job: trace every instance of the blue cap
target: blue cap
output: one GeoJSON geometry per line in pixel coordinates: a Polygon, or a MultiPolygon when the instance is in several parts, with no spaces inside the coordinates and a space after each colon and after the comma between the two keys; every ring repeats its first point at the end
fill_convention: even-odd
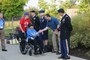
{"type": "Polygon", "coordinates": [[[25,12],[24,15],[29,15],[29,13],[27,12],[25,12]]]}
{"type": "Polygon", "coordinates": [[[39,13],[45,13],[45,10],[40,10],[39,13]]]}

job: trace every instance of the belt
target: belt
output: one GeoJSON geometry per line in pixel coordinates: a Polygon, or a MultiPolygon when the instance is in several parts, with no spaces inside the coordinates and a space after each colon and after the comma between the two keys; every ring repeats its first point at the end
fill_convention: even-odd
{"type": "Polygon", "coordinates": [[[2,29],[0,29],[0,30],[4,30],[2,29]]]}

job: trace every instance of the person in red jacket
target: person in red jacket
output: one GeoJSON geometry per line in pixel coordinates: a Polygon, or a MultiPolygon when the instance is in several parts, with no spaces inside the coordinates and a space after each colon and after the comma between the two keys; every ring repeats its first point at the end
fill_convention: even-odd
{"type": "Polygon", "coordinates": [[[21,19],[19,25],[20,23],[19,35],[19,36],[21,39],[20,45],[22,46],[22,51],[24,51],[25,45],[26,33],[28,26],[28,24],[31,24],[31,21],[29,17],[29,13],[27,12],[25,12],[23,17],[21,19]]]}
{"type": "Polygon", "coordinates": [[[30,25],[31,21],[29,17],[29,13],[27,12],[25,12],[24,15],[25,16],[21,18],[20,23],[20,28],[23,34],[24,33],[25,33],[27,29],[29,23],[30,25]]]}

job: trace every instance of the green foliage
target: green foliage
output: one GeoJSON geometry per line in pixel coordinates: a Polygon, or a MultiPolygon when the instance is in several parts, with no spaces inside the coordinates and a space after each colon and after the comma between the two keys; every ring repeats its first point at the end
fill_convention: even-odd
{"type": "Polygon", "coordinates": [[[86,54],[86,55],[90,56],[90,49],[86,54]]]}
{"type": "Polygon", "coordinates": [[[46,11],[46,13],[48,13],[52,16],[54,16],[58,18],[60,18],[60,14],[59,16],[57,10],[60,8],[64,8],[66,10],[70,8],[73,8],[77,6],[76,4],[75,4],[77,0],[67,0],[64,2],[60,0],[50,0],[50,2],[48,3],[44,0],[39,0],[38,4],[39,4],[40,9],[45,9],[46,11]],[[57,4],[56,1],[59,3],[61,4],[57,4]]]}
{"type": "Polygon", "coordinates": [[[57,5],[55,3],[56,0],[51,0],[51,3],[48,3],[44,0],[39,0],[38,4],[39,4],[40,9],[45,9],[46,13],[48,13],[52,16],[58,17],[57,9],[57,5]]]}
{"type": "Polygon", "coordinates": [[[71,44],[71,48],[75,48],[78,47],[78,43],[80,38],[79,39],[79,35],[80,34],[76,33],[75,34],[71,36],[71,42],[70,40],[71,44]]]}
{"type": "Polygon", "coordinates": [[[33,10],[36,11],[36,15],[38,13],[39,9],[32,7],[30,7],[27,11],[29,12],[33,10]]]}
{"type": "Polygon", "coordinates": [[[49,33],[48,36],[49,37],[48,41],[51,46],[52,44],[52,32],[49,28],[48,33],[49,33]]]}
{"type": "Polygon", "coordinates": [[[41,10],[42,9],[48,9],[48,5],[46,1],[45,3],[45,0],[39,0],[38,4],[41,10]]]}
{"type": "Polygon", "coordinates": [[[90,0],[79,0],[80,2],[79,9],[80,9],[79,13],[87,13],[85,12],[90,11],[90,0]]]}
{"type": "Polygon", "coordinates": [[[71,48],[75,48],[79,46],[78,43],[82,46],[86,47],[86,48],[90,47],[90,12],[88,13],[75,16],[72,20],[73,28],[73,30],[71,38],[71,48]]]}
{"type": "Polygon", "coordinates": [[[24,10],[23,11],[23,7],[27,1],[28,0],[2,0],[2,2],[0,2],[0,6],[1,10],[0,8],[1,12],[3,12],[5,16],[8,20],[11,20],[11,17],[21,16],[24,10]]]}
{"type": "Polygon", "coordinates": [[[66,0],[65,2],[61,1],[59,2],[61,3],[60,8],[68,9],[73,8],[77,8],[77,5],[75,4],[77,0],[66,0]]]}

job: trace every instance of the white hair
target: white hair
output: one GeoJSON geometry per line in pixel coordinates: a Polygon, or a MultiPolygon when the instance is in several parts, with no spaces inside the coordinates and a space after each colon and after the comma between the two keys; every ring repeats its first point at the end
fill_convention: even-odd
{"type": "Polygon", "coordinates": [[[4,14],[2,13],[0,13],[0,16],[4,14]]]}
{"type": "Polygon", "coordinates": [[[3,18],[3,13],[0,13],[0,18],[3,18]]]}

